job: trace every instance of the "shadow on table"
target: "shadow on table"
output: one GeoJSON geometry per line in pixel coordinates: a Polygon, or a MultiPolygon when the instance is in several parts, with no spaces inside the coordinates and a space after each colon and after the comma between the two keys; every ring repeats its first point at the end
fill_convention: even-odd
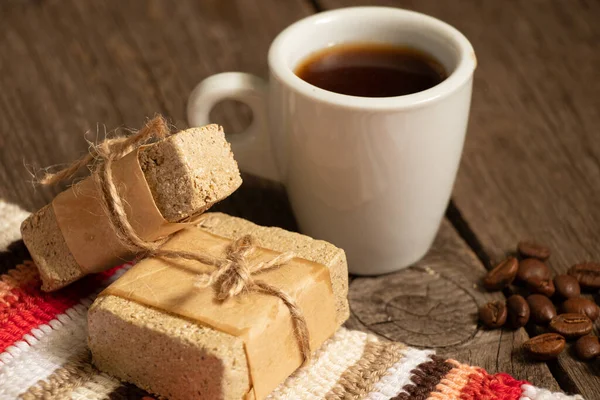
{"type": "Polygon", "coordinates": [[[4,274],[10,269],[14,268],[18,264],[22,263],[25,260],[30,260],[30,255],[27,249],[22,240],[18,240],[10,244],[5,251],[0,251],[0,274],[4,274]]]}
{"type": "Polygon", "coordinates": [[[241,187],[229,197],[213,207],[210,211],[217,211],[226,213],[235,216],[247,219],[257,224],[267,226],[277,226],[287,230],[297,231],[297,225],[290,206],[287,195],[284,188],[281,184],[259,178],[246,174],[242,174],[243,183],[241,187]]]}

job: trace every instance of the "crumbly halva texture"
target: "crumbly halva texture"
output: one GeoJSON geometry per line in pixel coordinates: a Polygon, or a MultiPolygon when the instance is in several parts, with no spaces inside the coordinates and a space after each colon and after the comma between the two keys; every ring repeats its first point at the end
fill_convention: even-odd
{"type": "Polygon", "coordinates": [[[84,275],[66,244],[57,222],[52,205],[48,204],[35,213],[30,215],[21,225],[21,231],[23,239],[39,271],[42,282],[42,289],[46,291],[56,290],[80,278],[84,275]]]}
{"type": "MultiPolygon", "coordinates": [[[[238,168],[222,128],[217,125],[210,125],[203,127],[190,129],[176,133],[163,140],[141,149],[138,158],[157,207],[165,219],[170,222],[177,222],[202,213],[217,202],[227,197],[241,185],[241,179],[238,168]]],[[[23,222],[21,230],[24,241],[39,269],[45,291],[57,290],[79,279],[84,275],[67,246],[56,220],[52,205],[48,204],[23,222]]]]}
{"type": "MultiPolygon", "coordinates": [[[[186,399],[242,399],[250,389],[249,371],[243,345],[238,338],[177,316],[115,296],[109,295],[98,298],[91,307],[88,315],[89,327],[89,343],[94,363],[99,369],[151,392],[173,400],[186,399]]],[[[329,243],[278,228],[258,226],[246,220],[219,213],[207,213],[202,218],[201,227],[209,232],[233,240],[250,233],[259,240],[261,246],[281,252],[292,251],[299,257],[325,265],[330,271],[336,306],[336,322],[340,325],[350,316],[347,299],[348,285],[347,265],[344,251],[329,243]]]]}
{"type": "Polygon", "coordinates": [[[242,184],[237,164],[233,158],[230,146],[221,127],[213,124],[200,128],[193,128],[180,132],[157,144],[143,148],[139,155],[139,161],[156,204],[164,218],[173,223],[203,212],[235,191],[242,184]]]}
{"type": "Polygon", "coordinates": [[[130,382],[150,392],[161,395],[171,400],[186,399],[242,399],[244,394],[249,390],[250,383],[243,341],[231,335],[207,328],[182,318],[114,296],[105,296],[97,299],[88,313],[89,344],[93,355],[93,362],[100,370],[108,373],[124,381],[130,382]]]}

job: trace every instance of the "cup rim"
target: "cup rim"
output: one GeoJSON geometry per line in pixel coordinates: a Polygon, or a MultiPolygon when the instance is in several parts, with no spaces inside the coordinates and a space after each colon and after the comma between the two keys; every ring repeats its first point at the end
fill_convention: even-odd
{"type": "Polygon", "coordinates": [[[471,44],[463,34],[451,25],[436,18],[417,12],[398,8],[374,6],[364,6],[362,7],[350,7],[321,12],[302,19],[290,25],[277,36],[271,45],[268,54],[268,61],[272,76],[276,78],[301,94],[318,102],[345,108],[375,110],[406,109],[418,107],[440,100],[463,86],[472,76],[477,64],[475,53],[471,44]],[[391,97],[363,97],[342,94],[319,88],[301,79],[294,72],[287,64],[284,57],[285,44],[290,36],[317,23],[323,23],[333,17],[345,18],[357,13],[374,17],[381,15],[393,15],[404,18],[408,17],[419,21],[419,25],[426,29],[434,30],[453,41],[459,50],[459,61],[457,66],[445,80],[433,87],[417,93],[391,97]]]}

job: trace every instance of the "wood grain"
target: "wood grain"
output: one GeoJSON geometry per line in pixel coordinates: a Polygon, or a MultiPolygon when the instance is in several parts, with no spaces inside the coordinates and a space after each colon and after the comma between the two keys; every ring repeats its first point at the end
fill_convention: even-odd
{"type": "MultiPolygon", "coordinates": [[[[515,249],[518,240],[528,237],[547,244],[554,250],[549,264],[555,272],[564,272],[572,264],[579,261],[600,259],[600,133],[600,54],[597,50],[600,37],[600,3],[596,1],[537,1],[523,0],[508,2],[465,0],[446,2],[434,0],[388,0],[369,3],[407,8],[435,16],[455,26],[469,38],[475,49],[479,63],[475,78],[471,118],[463,158],[453,196],[454,202],[477,239],[474,245],[481,244],[481,253],[494,262],[515,249]]],[[[586,398],[596,398],[600,390],[600,379],[593,366],[579,363],[566,351],[553,366],[564,390],[580,391],[586,398]]],[[[351,0],[323,0],[319,3],[325,8],[355,5],[363,2],[351,0]]]]}
{"type": "MultiPolygon", "coordinates": [[[[165,2],[158,0],[91,2],[46,0],[37,2],[27,1],[3,2],[0,19],[0,197],[33,211],[48,202],[63,188],[34,188],[29,171],[74,159],[87,150],[84,132],[90,140],[103,139],[105,129],[111,130],[123,126],[139,128],[147,118],[160,111],[180,128],[186,128],[185,107],[189,92],[203,78],[218,72],[239,70],[267,76],[266,55],[270,43],[277,33],[294,21],[313,12],[310,5],[301,0],[248,2],[244,0],[222,0],[165,2]]],[[[241,123],[232,106],[216,115],[217,121],[238,130],[241,123]]]]}
{"type": "Polygon", "coordinates": [[[469,364],[481,366],[490,372],[506,372],[519,379],[525,379],[552,390],[560,390],[545,363],[531,363],[524,358],[520,346],[529,337],[524,329],[514,330],[485,330],[478,326],[478,308],[491,300],[505,300],[501,292],[489,293],[480,287],[480,279],[485,273],[485,268],[447,220],[445,220],[428,255],[414,266],[396,273],[379,277],[357,278],[352,281],[349,295],[352,317],[346,326],[373,332],[390,340],[401,341],[413,346],[435,348],[438,353],[469,364]]]}

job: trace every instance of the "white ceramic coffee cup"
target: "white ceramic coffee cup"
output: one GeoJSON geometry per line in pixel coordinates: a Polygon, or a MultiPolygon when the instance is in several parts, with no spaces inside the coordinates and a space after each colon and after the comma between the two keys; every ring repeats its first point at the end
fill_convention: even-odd
{"type": "Polygon", "coordinates": [[[246,73],[223,73],[206,78],[192,91],[188,104],[188,119],[191,127],[209,123],[209,113],[215,104],[226,99],[235,99],[247,104],[253,110],[253,121],[246,132],[229,137],[236,158],[242,170],[284,183],[301,230],[308,235],[331,242],[347,251],[350,272],[363,275],[387,273],[410,265],[420,259],[430,248],[449,200],[461,156],[468,119],[476,58],[471,44],[458,30],[439,20],[416,12],[386,7],[355,7],[320,13],[294,23],[277,36],[269,50],[270,79],[268,83],[257,77],[246,73]],[[387,43],[412,46],[433,55],[449,73],[449,77],[437,86],[414,94],[384,98],[355,97],[323,90],[304,81],[294,74],[295,68],[312,53],[335,44],[357,42],[387,43]]]}

